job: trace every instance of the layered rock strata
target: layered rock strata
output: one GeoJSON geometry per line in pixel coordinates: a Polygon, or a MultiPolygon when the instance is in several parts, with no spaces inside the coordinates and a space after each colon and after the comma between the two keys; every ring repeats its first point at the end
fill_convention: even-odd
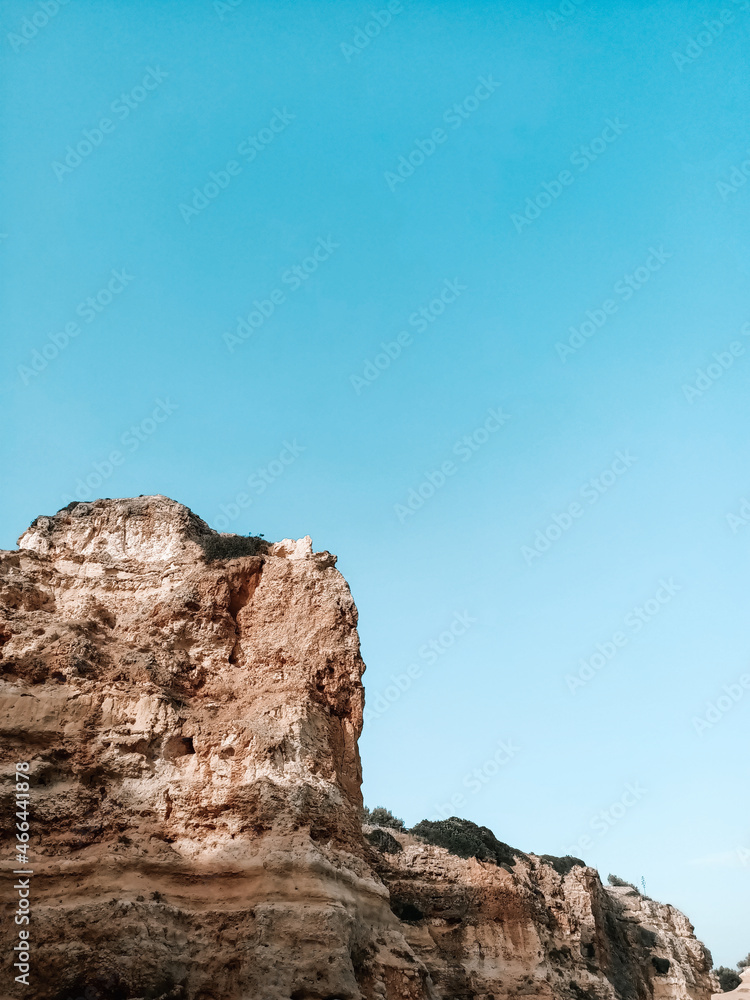
{"type": "MultiPolygon", "coordinates": [[[[627,891],[603,888],[594,870],[514,852],[511,865],[465,860],[392,830],[390,854],[364,838],[361,825],[361,772],[357,741],[362,726],[363,690],[356,607],[330,553],[313,553],[309,538],[277,543],[216,533],[187,508],[162,496],[75,504],[50,517],[39,517],[21,537],[18,551],[0,553],[0,715],[4,816],[16,811],[16,762],[29,767],[29,924],[3,921],[2,944],[6,958],[28,929],[29,987],[6,969],[3,996],[52,1000],[429,1000],[500,1000],[507,997],[708,1000],[715,987],[708,956],[683,915],[627,891]]],[[[19,914],[12,887],[17,833],[7,822],[3,855],[8,914],[19,914]]]]}

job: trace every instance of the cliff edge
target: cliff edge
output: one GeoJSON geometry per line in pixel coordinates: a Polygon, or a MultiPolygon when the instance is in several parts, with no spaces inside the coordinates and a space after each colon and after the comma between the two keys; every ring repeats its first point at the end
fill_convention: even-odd
{"type": "Polygon", "coordinates": [[[6,956],[27,932],[29,986],[6,975],[5,996],[53,1000],[502,1000],[513,997],[565,1000],[708,1000],[716,987],[709,956],[682,913],[620,888],[605,888],[592,868],[515,852],[502,864],[458,857],[405,833],[391,833],[384,851],[362,836],[359,747],[364,695],[356,607],[330,553],[313,553],[309,538],[276,542],[217,533],[183,505],[159,496],[76,504],[33,522],[13,552],[0,552],[0,708],[3,808],[11,817],[28,790],[28,846],[7,823],[3,856],[7,887],[19,865],[30,872],[27,905],[15,902],[1,933],[6,956]]]}

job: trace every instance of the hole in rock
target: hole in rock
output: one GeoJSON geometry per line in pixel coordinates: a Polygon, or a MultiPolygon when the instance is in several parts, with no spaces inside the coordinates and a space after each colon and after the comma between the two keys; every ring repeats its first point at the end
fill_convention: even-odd
{"type": "Polygon", "coordinates": [[[192,737],[186,737],[174,735],[169,738],[164,745],[163,756],[167,759],[173,760],[186,755],[195,753],[192,737]]]}
{"type": "Polygon", "coordinates": [[[424,915],[415,905],[407,901],[392,897],[390,906],[393,913],[401,920],[407,922],[414,922],[423,919],[424,915]]]}

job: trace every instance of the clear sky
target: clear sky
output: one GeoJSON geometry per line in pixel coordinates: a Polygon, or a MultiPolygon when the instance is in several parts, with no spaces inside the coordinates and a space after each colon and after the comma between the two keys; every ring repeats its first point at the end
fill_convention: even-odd
{"type": "Polygon", "coordinates": [[[369,713],[361,743],[368,805],[386,805],[408,822],[455,812],[521,849],[579,856],[686,910],[718,962],[732,965],[750,949],[748,772],[749,656],[750,453],[747,400],[750,383],[748,43],[750,3],[551,2],[331,3],[273,0],[31,3],[8,0],[0,17],[5,75],[2,211],[2,538],[7,549],[36,515],[52,513],[71,499],[161,493],[186,503],[216,528],[277,538],[311,534],[315,548],[335,551],[359,607],[369,713]]]}

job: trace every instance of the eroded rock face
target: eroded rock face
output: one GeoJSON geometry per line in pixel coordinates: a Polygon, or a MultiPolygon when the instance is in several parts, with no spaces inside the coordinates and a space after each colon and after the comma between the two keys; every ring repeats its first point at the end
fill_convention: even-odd
{"type": "Polygon", "coordinates": [[[513,850],[513,863],[496,864],[471,858],[465,860],[407,834],[389,830],[403,850],[381,854],[374,866],[391,893],[391,907],[404,918],[406,938],[416,955],[425,963],[439,997],[501,998],[519,996],[539,998],[707,998],[715,988],[710,955],[695,937],[687,917],[672,907],[647,899],[631,888],[603,886],[596,871],[570,859],[543,858],[513,850]]]}
{"type": "Polygon", "coordinates": [[[736,989],[729,992],[715,994],[713,1000],[718,1000],[718,998],[726,998],[726,1000],[750,1000],[750,968],[740,974],[741,983],[736,989]]]}
{"type": "MultiPolygon", "coordinates": [[[[360,824],[361,774],[357,743],[362,724],[363,690],[355,605],[330,553],[313,553],[309,538],[273,544],[218,534],[186,508],[162,496],[79,504],[34,522],[13,552],[0,553],[0,710],[4,815],[14,813],[14,763],[30,762],[31,987],[7,979],[6,996],[53,1000],[127,1000],[168,997],[196,1000],[497,1000],[507,997],[688,998],[707,1000],[714,988],[709,961],[686,919],[673,909],[603,887],[593,869],[577,867],[562,876],[542,860],[520,853],[508,868],[456,857],[401,833],[364,838],[360,824]]],[[[18,927],[6,921],[2,933],[7,956],[17,940],[18,927]]],[[[12,870],[13,834],[6,824],[3,863],[12,870]]]]}

